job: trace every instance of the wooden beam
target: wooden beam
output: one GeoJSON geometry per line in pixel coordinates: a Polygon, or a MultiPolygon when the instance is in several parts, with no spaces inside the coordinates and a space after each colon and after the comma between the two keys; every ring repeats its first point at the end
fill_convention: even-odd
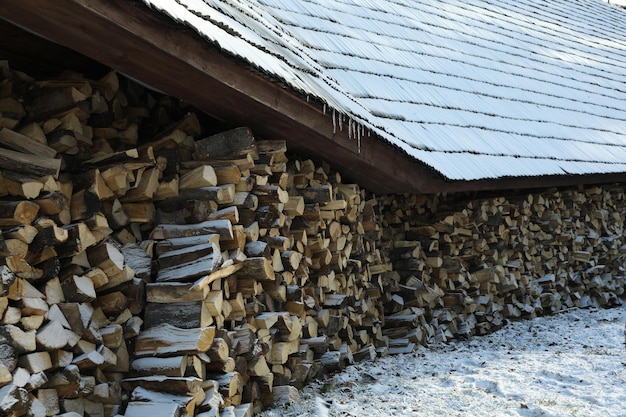
{"type": "Polygon", "coordinates": [[[291,150],[327,160],[372,191],[384,192],[416,190],[434,179],[411,159],[373,137],[361,138],[360,153],[357,140],[349,137],[347,129],[341,130],[333,128],[332,114],[325,114],[320,106],[316,106],[267,79],[250,71],[244,63],[226,55],[217,48],[195,34],[152,10],[137,3],[118,0],[103,1],[69,0],[62,5],[42,0],[9,0],[0,4],[0,16],[59,44],[77,51],[173,96],[183,99],[209,114],[237,126],[249,125],[258,136],[286,139],[291,150]],[[105,35],[108,42],[101,42],[105,35]]]}

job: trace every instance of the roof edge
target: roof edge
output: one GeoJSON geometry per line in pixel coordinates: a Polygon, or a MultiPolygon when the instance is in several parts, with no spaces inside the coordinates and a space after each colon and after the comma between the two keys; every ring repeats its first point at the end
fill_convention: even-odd
{"type": "Polygon", "coordinates": [[[626,175],[559,176],[551,177],[533,178],[513,178],[472,181],[447,181],[433,169],[415,160],[383,139],[365,134],[356,137],[348,127],[338,128],[331,111],[327,111],[247,68],[244,62],[227,55],[189,29],[150,9],[142,3],[119,0],[68,0],[62,4],[45,0],[7,0],[0,3],[0,16],[45,38],[76,51],[170,95],[186,101],[203,111],[231,124],[248,126],[260,137],[287,140],[289,150],[328,160],[347,178],[376,193],[420,192],[425,193],[489,190],[512,188],[531,188],[582,183],[625,181],[626,175]]]}

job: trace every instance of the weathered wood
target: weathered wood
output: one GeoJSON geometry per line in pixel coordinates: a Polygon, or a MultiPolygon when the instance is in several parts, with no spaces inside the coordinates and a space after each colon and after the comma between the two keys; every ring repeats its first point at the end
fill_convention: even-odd
{"type": "Polygon", "coordinates": [[[154,204],[150,201],[143,201],[145,202],[129,203],[122,203],[123,208],[128,217],[129,222],[149,224],[153,224],[155,217],[155,209],[154,204]]]}
{"type": "Polygon", "coordinates": [[[211,242],[202,244],[184,247],[182,248],[169,251],[162,254],[158,257],[158,265],[160,269],[171,268],[186,263],[194,261],[200,258],[211,254],[220,252],[220,248],[214,243],[211,242]]]}
{"type": "Polygon", "coordinates": [[[160,173],[156,168],[153,168],[140,171],[140,176],[137,178],[133,187],[120,197],[120,201],[123,203],[143,201],[152,199],[159,185],[159,181],[158,181],[160,173]]]}
{"type": "Polygon", "coordinates": [[[160,283],[148,283],[146,286],[146,301],[150,303],[163,303],[186,302],[190,302],[201,301],[205,299],[209,291],[205,286],[202,290],[192,290],[194,283],[184,283],[172,282],[160,283]]]}
{"type": "Polygon", "coordinates": [[[235,206],[241,209],[248,209],[253,211],[257,209],[259,204],[258,197],[254,194],[247,191],[239,191],[235,193],[233,203],[235,206]]]}
{"type": "Polygon", "coordinates": [[[15,98],[11,97],[0,97],[0,126],[12,129],[16,127],[20,121],[25,115],[25,111],[21,102],[15,98]]]}
{"type": "Polygon", "coordinates": [[[144,331],[136,338],[135,347],[135,354],[137,357],[156,356],[163,357],[206,352],[212,345],[215,335],[216,328],[212,326],[203,328],[193,329],[180,329],[172,325],[164,324],[144,331]]]}
{"type": "Polygon", "coordinates": [[[269,260],[262,257],[256,258],[248,258],[240,264],[243,266],[236,272],[236,277],[253,277],[256,279],[261,281],[266,280],[275,280],[275,274],[271,264],[269,260]]]}
{"type": "Polygon", "coordinates": [[[173,394],[185,395],[189,393],[194,394],[202,391],[202,380],[194,377],[176,377],[154,376],[140,376],[142,377],[127,378],[122,381],[122,383],[129,391],[136,387],[142,387],[148,390],[155,390],[161,392],[165,392],[173,394]]]}
{"type": "Polygon", "coordinates": [[[188,282],[203,276],[209,275],[217,269],[221,265],[222,261],[220,253],[211,252],[210,254],[201,257],[194,260],[167,268],[161,269],[157,272],[156,282],[169,282],[173,281],[178,282],[188,282]]]}
{"type": "Polygon", "coordinates": [[[151,234],[151,239],[167,239],[194,236],[214,234],[219,234],[221,239],[233,239],[232,228],[232,224],[227,220],[211,220],[200,223],[191,225],[159,225],[154,228],[151,234]]]}
{"type": "Polygon", "coordinates": [[[61,168],[62,160],[38,155],[34,155],[6,149],[0,154],[0,168],[29,175],[40,176],[50,175],[57,179],[61,168]]]}
{"type": "Polygon", "coordinates": [[[44,187],[44,183],[37,178],[19,173],[8,171],[2,171],[2,179],[6,188],[6,193],[12,196],[29,199],[34,199],[39,195],[44,187]]]}
{"type": "Polygon", "coordinates": [[[190,290],[195,291],[200,291],[204,290],[207,286],[216,281],[220,279],[228,277],[236,273],[243,268],[244,265],[241,263],[236,264],[232,264],[226,265],[195,281],[193,285],[190,288],[190,290]]]}
{"type": "Polygon", "coordinates": [[[271,203],[287,203],[290,198],[288,192],[283,190],[277,185],[270,185],[260,186],[258,185],[253,188],[252,193],[256,195],[258,199],[259,203],[263,205],[271,203]]]}
{"type": "Polygon", "coordinates": [[[182,175],[179,180],[179,190],[207,187],[212,187],[217,185],[217,177],[215,171],[211,165],[203,165],[192,170],[182,175]]]}
{"type": "Polygon", "coordinates": [[[74,180],[72,184],[75,191],[86,190],[97,196],[99,200],[105,200],[115,196],[113,190],[108,186],[99,170],[94,168],[81,173],[81,175],[77,177],[73,177],[74,180]]]}
{"type": "Polygon", "coordinates": [[[133,401],[128,403],[125,414],[125,417],[141,417],[149,415],[156,417],[175,417],[179,416],[182,408],[179,404],[175,403],[150,402],[142,401],[133,401]]]}
{"type": "Polygon", "coordinates": [[[36,347],[36,331],[24,331],[18,327],[10,324],[6,324],[1,326],[0,327],[0,340],[3,344],[7,344],[13,348],[16,353],[22,354],[35,351],[36,347]]]}
{"type": "Polygon", "coordinates": [[[170,357],[152,357],[138,358],[132,361],[130,365],[131,376],[139,376],[162,375],[176,377],[180,377],[185,376],[185,372],[187,368],[188,358],[187,356],[174,356],[170,357]]]}
{"type": "MultiPolygon", "coordinates": [[[[145,404],[150,403],[163,404],[164,406],[159,412],[163,412],[167,405],[176,404],[189,415],[195,415],[195,406],[203,400],[204,400],[204,394],[203,390],[196,390],[195,395],[191,395],[193,392],[187,392],[176,395],[168,392],[159,392],[139,386],[134,388],[131,394],[131,399],[130,403],[135,404],[142,402],[145,404]]],[[[145,381],[142,385],[146,385],[145,381]]]]}
{"type": "Polygon", "coordinates": [[[96,298],[96,294],[93,283],[89,277],[73,275],[62,281],[61,284],[65,299],[71,302],[82,302],[94,300],[96,298]]]}
{"type": "Polygon", "coordinates": [[[210,244],[219,245],[220,238],[220,234],[202,234],[204,235],[190,236],[186,237],[170,238],[157,242],[155,248],[155,253],[159,256],[169,251],[182,249],[198,245],[210,244]]]}
{"type": "Polygon", "coordinates": [[[225,184],[227,185],[213,186],[206,186],[194,188],[181,189],[176,196],[159,202],[157,206],[163,210],[170,211],[180,207],[184,207],[189,204],[188,201],[192,200],[210,202],[214,202],[218,204],[229,204],[233,202],[234,195],[235,193],[234,184],[225,184]]]}
{"type": "Polygon", "coordinates": [[[86,254],[91,267],[98,267],[106,274],[110,276],[120,273],[124,267],[124,256],[118,248],[112,244],[104,242],[87,249],[86,254]]]}
{"type": "Polygon", "coordinates": [[[133,271],[135,276],[143,279],[147,278],[151,275],[152,265],[152,258],[147,254],[145,249],[134,243],[123,244],[121,249],[124,259],[125,266],[129,268],[133,271]]]}
{"type": "Polygon", "coordinates": [[[59,257],[63,258],[72,256],[84,251],[89,247],[98,242],[84,222],[78,222],[62,227],[67,231],[68,237],[65,242],[62,243],[55,246],[59,257]]]}
{"type": "Polygon", "coordinates": [[[208,216],[208,220],[212,220],[225,219],[229,220],[233,224],[239,223],[239,212],[237,206],[229,206],[216,211],[212,213],[208,216]]]}
{"type": "Polygon", "coordinates": [[[217,181],[217,184],[221,185],[230,184],[234,185],[240,183],[242,175],[241,171],[239,167],[236,163],[231,163],[223,162],[219,164],[213,164],[217,181]]]}
{"type": "Polygon", "coordinates": [[[207,305],[202,301],[189,301],[185,302],[176,302],[163,304],[161,303],[148,303],[145,308],[145,313],[144,328],[153,328],[162,324],[169,324],[182,329],[188,329],[204,327],[213,324],[213,318],[207,305]]]}
{"type": "Polygon", "coordinates": [[[54,191],[56,192],[45,193],[34,199],[33,202],[37,204],[40,208],[40,214],[48,215],[50,216],[57,215],[62,224],[70,223],[63,212],[67,211],[69,215],[69,209],[70,201],[63,193],[54,191]]]}
{"type": "Polygon", "coordinates": [[[100,156],[95,157],[83,162],[83,166],[86,168],[100,168],[101,172],[103,169],[118,165],[128,163],[132,164],[137,162],[139,157],[139,151],[135,148],[112,153],[105,153],[100,156]]]}
{"type": "Polygon", "coordinates": [[[255,142],[252,132],[248,127],[240,127],[234,129],[216,134],[197,141],[195,143],[196,149],[199,159],[206,158],[219,158],[236,156],[240,155],[244,155],[254,150],[255,142]]]}
{"type": "Polygon", "coordinates": [[[43,87],[37,90],[33,97],[32,101],[29,101],[25,108],[31,119],[46,119],[74,108],[78,103],[86,100],[89,96],[74,86],[66,86],[57,88],[51,87],[43,87]]]}
{"type": "Polygon", "coordinates": [[[39,211],[39,205],[32,202],[21,200],[23,201],[0,201],[0,227],[25,225],[29,225],[33,223],[39,211]]]}
{"type": "Polygon", "coordinates": [[[245,254],[249,257],[264,257],[269,259],[271,255],[270,246],[266,242],[260,241],[250,241],[246,243],[244,250],[245,254]]]}

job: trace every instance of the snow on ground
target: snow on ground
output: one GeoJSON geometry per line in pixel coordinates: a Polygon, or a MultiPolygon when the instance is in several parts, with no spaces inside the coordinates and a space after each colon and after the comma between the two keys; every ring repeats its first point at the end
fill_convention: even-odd
{"type": "Polygon", "coordinates": [[[262,417],[295,417],[316,415],[315,400],[322,398],[332,403],[328,416],[450,416],[554,416],[611,417],[626,416],[626,356],[624,327],[626,322],[626,306],[611,309],[571,310],[552,316],[510,323],[494,334],[420,349],[411,354],[401,355],[356,364],[327,380],[315,382],[301,391],[301,402],[264,411],[262,417]]]}

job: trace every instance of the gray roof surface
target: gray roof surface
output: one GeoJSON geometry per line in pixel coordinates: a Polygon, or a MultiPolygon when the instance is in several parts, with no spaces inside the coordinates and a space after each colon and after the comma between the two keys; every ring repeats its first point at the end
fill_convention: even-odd
{"type": "Polygon", "coordinates": [[[304,95],[324,103],[337,129],[349,129],[355,142],[365,135],[375,134],[452,180],[494,179],[505,177],[626,172],[626,15],[623,10],[598,0],[462,0],[256,0],[143,0],[151,7],[190,27],[228,53],[238,57],[304,95]]]}

